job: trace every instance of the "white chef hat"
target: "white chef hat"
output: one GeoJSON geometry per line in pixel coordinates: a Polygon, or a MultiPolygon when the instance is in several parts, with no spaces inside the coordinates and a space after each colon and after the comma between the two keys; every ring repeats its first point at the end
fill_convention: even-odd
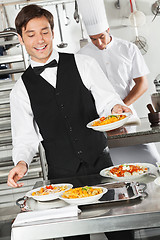
{"type": "Polygon", "coordinates": [[[79,11],[81,15],[87,31],[88,33],[88,35],[95,35],[101,33],[105,31],[109,28],[109,26],[106,15],[104,1],[102,0],[77,0],[79,9],[79,11]]]}

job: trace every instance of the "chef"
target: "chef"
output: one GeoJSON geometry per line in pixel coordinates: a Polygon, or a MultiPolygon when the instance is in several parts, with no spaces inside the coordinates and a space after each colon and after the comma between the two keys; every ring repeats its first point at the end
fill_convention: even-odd
{"type": "MultiPolygon", "coordinates": [[[[28,5],[22,8],[16,18],[15,23],[20,42],[26,49],[31,58],[31,64],[16,83],[11,93],[10,101],[11,105],[11,115],[13,146],[13,159],[15,166],[10,172],[8,178],[8,185],[14,187],[21,187],[24,183],[17,183],[27,172],[30,163],[38,149],[39,144],[41,141],[44,147],[49,171],[48,178],[52,179],[95,174],[104,168],[113,165],[107,149],[107,140],[102,133],[92,130],[86,127],[87,123],[108,112],[116,113],[131,112],[129,108],[125,106],[119,97],[116,93],[103,72],[94,59],[87,56],[76,55],[63,53],[59,53],[53,49],[53,41],[54,36],[53,25],[53,17],[50,12],[36,5],[28,5]]],[[[112,237],[121,235],[123,239],[130,239],[130,232],[127,231],[109,234],[109,239],[116,239],[112,237]]],[[[66,239],[86,240],[90,239],[88,234],[83,236],[67,237],[66,239]]]]}
{"type": "MultiPolygon", "coordinates": [[[[136,45],[130,42],[115,37],[111,35],[106,15],[104,1],[102,0],[78,0],[79,10],[82,16],[88,34],[91,40],[87,45],[80,49],[79,54],[84,54],[93,57],[98,62],[106,76],[113,86],[115,90],[119,95],[125,104],[131,108],[134,115],[136,119],[138,118],[137,114],[135,110],[132,105],[136,100],[142,96],[147,89],[148,85],[146,76],[149,72],[149,71],[139,50],[136,45]]],[[[156,161],[160,161],[160,157],[156,148],[154,144],[150,143],[151,144],[146,144],[127,147],[110,149],[111,158],[114,164],[119,164],[127,162],[142,162],[155,163],[156,161]]]]}

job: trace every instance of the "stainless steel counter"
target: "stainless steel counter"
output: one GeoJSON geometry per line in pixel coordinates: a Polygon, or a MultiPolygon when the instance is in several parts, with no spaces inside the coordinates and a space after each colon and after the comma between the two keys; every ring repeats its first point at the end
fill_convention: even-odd
{"type": "Polygon", "coordinates": [[[139,125],[133,125],[122,127],[118,129],[111,131],[107,132],[108,141],[108,145],[110,148],[119,147],[128,146],[146,143],[156,142],[160,142],[160,126],[152,127],[151,126],[150,121],[149,123],[148,118],[141,118],[141,124],[139,125]]]}
{"type": "MultiPolygon", "coordinates": [[[[152,176],[145,176],[141,178],[140,177],[139,182],[147,183],[147,189],[148,197],[141,199],[136,199],[132,201],[125,201],[122,203],[114,203],[105,205],[100,207],[98,206],[90,207],[82,210],[82,213],[78,217],[64,218],[40,222],[32,222],[31,224],[18,226],[13,227],[15,235],[22,237],[23,235],[23,240],[37,239],[44,239],[55,238],[73,235],[81,235],[89,233],[98,233],[110,231],[132,229],[139,229],[160,227],[160,187],[156,185],[153,181],[156,178],[152,176]]],[[[74,186],[94,185],[98,183],[112,182],[114,181],[108,178],[104,178],[98,175],[93,176],[70,179],[65,179],[65,182],[73,183],[74,186]]],[[[153,166],[152,172],[158,175],[156,168],[153,166]]],[[[39,182],[34,186],[36,187],[41,186],[44,182],[39,182]]],[[[63,181],[58,180],[53,182],[64,182],[64,178],[63,181]]],[[[51,182],[49,182],[45,182],[47,184],[51,182]]],[[[17,237],[16,239],[21,239],[17,237]]]]}

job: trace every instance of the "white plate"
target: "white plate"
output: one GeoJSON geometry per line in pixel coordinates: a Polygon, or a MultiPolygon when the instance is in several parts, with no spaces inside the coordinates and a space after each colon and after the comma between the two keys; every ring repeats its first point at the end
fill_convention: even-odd
{"type": "Polygon", "coordinates": [[[121,114],[110,114],[113,115],[126,115],[127,117],[123,119],[116,122],[104,125],[98,126],[92,126],[93,122],[94,122],[100,119],[100,118],[94,120],[87,124],[87,127],[97,131],[101,131],[101,132],[113,130],[122,126],[127,122],[132,114],[130,113],[123,113],[121,114]]]}
{"type": "MultiPolygon", "coordinates": [[[[71,199],[63,198],[62,195],[64,193],[61,193],[59,198],[62,200],[63,200],[67,203],[73,205],[82,205],[91,203],[96,202],[108,191],[108,189],[101,187],[103,191],[102,193],[94,196],[82,198],[71,199]]],[[[96,188],[98,187],[94,187],[92,188],[96,188]]]]}
{"type": "Polygon", "coordinates": [[[154,181],[155,184],[159,186],[160,186],[160,177],[157,177],[154,181]]]}
{"type": "Polygon", "coordinates": [[[160,162],[156,162],[157,167],[160,173],[160,162]]]}
{"type": "MultiPolygon", "coordinates": [[[[32,193],[40,190],[42,188],[40,187],[35,189],[34,189],[26,193],[26,196],[30,198],[32,198],[38,201],[49,201],[59,198],[59,195],[63,192],[65,192],[63,191],[55,193],[52,193],[47,195],[37,196],[33,196],[32,193]]],[[[68,187],[65,191],[71,188],[74,186],[72,184],[64,183],[62,184],[50,184],[53,186],[62,186],[67,185],[67,187],[68,187]]],[[[46,186],[41,186],[44,187],[46,186]]]]}
{"type": "Polygon", "coordinates": [[[104,177],[107,177],[122,181],[129,180],[133,180],[141,177],[149,173],[149,168],[150,164],[144,163],[125,163],[126,166],[127,165],[136,165],[146,167],[148,168],[148,172],[147,170],[146,172],[139,175],[133,175],[125,177],[118,177],[111,174],[107,174],[107,171],[111,170],[112,168],[117,167],[120,165],[124,165],[124,164],[121,164],[117,165],[107,168],[104,169],[100,171],[100,175],[104,177]]]}

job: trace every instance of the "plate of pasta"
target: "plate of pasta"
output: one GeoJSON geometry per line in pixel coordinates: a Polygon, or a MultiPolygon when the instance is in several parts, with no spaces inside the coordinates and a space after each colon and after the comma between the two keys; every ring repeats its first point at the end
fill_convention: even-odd
{"type": "Polygon", "coordinates": [[[85,186],[83,187],[73,188],[63,192],[64,193],[61,193],[59,198],[69,204],[76,205],[82,205],[91,203],[96,202],[108,191],[107,189],[102,187],[97,187],[85,186]]]}
{"type": "Polygon", "coordinates": [[[118,180],[123,180],[121,181],[129,180],[133,180],[143,176],[149,173],[149,165],[148,167],[147,163],[124,163],[126,164],[122,164],[114,166],[107,168],[104,169],[100,171],[100,175],[104,177],[109,177],[118,180]]]}
{"type": "Polygon", "coordinates": [[[122,126],[127,122],[132,114],[130,113],[123,113],[119,114],[114,114],[99,118],[94,120],[87,124],[87,127],[97,131],[101,131],[101,132],[113,130],[122,126]]]}
{"type": "Polygon", "coordinates": [[[63,192],[73,187],[73,185],[72,184],[64,183],[62,184],[53,184],[40,187],[32,190],[26,193],[26,196],[30,198],[32,198],[38,201],[49,201],[59,198],[59,195],[63,192]]]}

